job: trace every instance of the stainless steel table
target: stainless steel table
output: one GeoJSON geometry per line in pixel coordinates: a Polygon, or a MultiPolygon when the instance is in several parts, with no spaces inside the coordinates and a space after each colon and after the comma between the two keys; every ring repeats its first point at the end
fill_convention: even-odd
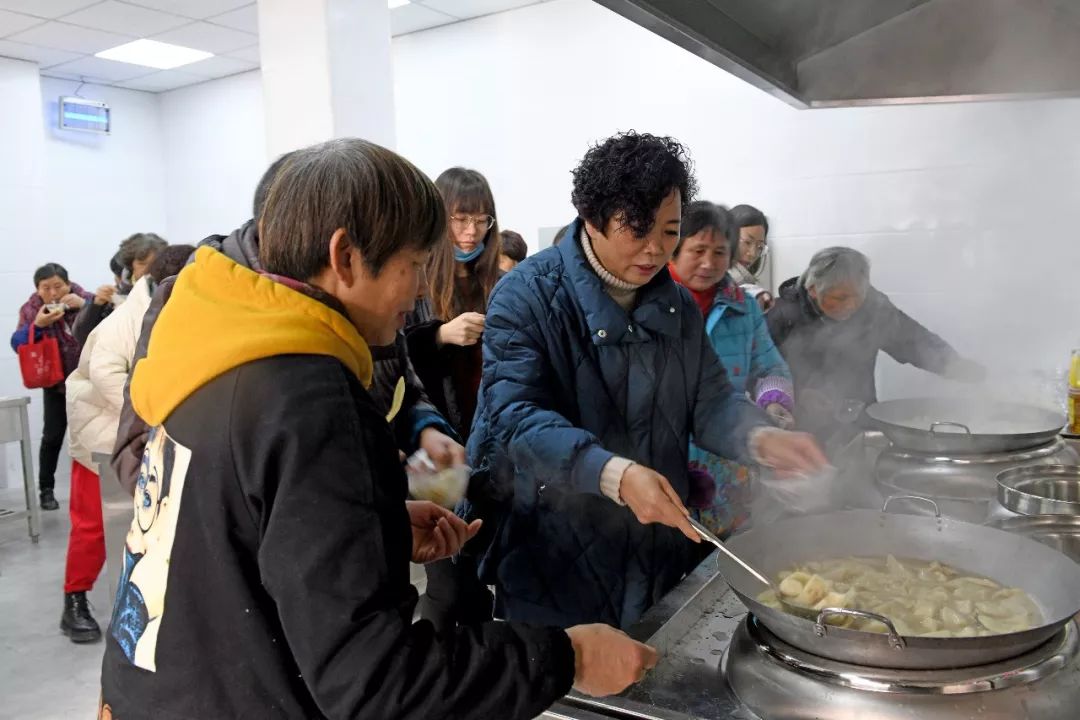
{"type": "Polygon", "coordinates": [[[0,507],[0,522],[16,521],[27,518],[29,537],[35,543],[39,541],[40,524],[39,507],[36,484],[34,476],[28,413],[29,397],[15,397],[11,398],[0,398],[0,443],[9,443],[18,442],[20,446],[26,510],[11,510],[0,507]]]}

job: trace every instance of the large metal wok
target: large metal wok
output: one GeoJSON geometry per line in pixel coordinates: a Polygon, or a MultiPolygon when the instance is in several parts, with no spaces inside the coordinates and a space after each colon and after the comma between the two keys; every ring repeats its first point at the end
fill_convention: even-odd
{"type": "Polygon", "coordinates": [[[1009,452],[1033,447],[1052,441],[1062,430],[1066,419],[1059,413],[1048,409],[1018,404],[981,400],[964,400],[944,398],[915,398],[879,402],[865,409],[867,416],[897,447],[925,452],[972,454],[1009,452]]]}
{"type": "Polygon", "coordinates": [[[852,556],[893,556],[939,562],[992,579],[1004,585],[1021,588],[1032,597],[1042,612],[1044,625],[1022,632],[974,638],[927,638],[861,631],[824,625],[824,616],[814,622],[769,607],[756,600],[763,585],[734,564],[722,566],[725,579],[747,607],[775,634],[787,643],[813,654],[838,661],[876,667],[930,670],[975,666],[1017,656],[1049,640],[1080,610],[1080,565],[1059,552],[1031,539],[988,527],[937,517],[892,514],[870,510],[850,510],[820,515],[799,517],[755,528],[726,542],[729,549],[770,578],[802,562],[852,556]]]}

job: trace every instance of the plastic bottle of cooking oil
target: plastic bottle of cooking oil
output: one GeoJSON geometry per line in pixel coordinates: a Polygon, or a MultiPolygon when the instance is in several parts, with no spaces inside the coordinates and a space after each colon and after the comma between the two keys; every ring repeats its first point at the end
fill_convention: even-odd
{"type": "Polygon", "coordinates": [[[1069,376],[1068,413],[1069,420],[1068,433],[1080,436],[1080,349],[1075,349],[1072,353],[1069,376]]]}

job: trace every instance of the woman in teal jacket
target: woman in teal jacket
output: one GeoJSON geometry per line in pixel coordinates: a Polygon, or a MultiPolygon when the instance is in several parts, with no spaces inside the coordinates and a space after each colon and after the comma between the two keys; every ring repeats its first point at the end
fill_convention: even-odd
{"type": "MultiPolygon", "coordinates": [[[[727,272],[738,248],[738,230],[726,208],[699,200],[688,205],[683,214],[679,243],[669,267],[672,277],[689,291],[705,319],[705,330],[711,345],[721,360],[736,391],[745,394],[783,427],[791,427],[794,398],[790,370],[772,340],[759,304],[734,282],[727,272]]],[[[688,505],[695,517],[718,535],[727,536],[748,520],[752,481],[758,468],[720,457],[692,445],[690,450],[691,496],[688,505]]]]}

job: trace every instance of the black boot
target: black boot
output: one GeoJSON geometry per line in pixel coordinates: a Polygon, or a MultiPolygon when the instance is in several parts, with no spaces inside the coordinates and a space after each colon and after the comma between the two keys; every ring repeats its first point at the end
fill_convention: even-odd
{"type": "Polygon", "coordinates": [[[94,642],[100,639],[101,633],[100,627],[90,612],[85,592],[65,593],[63,616],[60,623],[60,630],[75,643],[87,643],[94,642]]]}
{"type": "Polygon", "coordinates": [[[53,490],[49,489],[50,490],[43,490],[39,493],[40,505],[41,509],[48,511],[56,510],[59,508],[59,504],[55,497],[53,490]]]}

